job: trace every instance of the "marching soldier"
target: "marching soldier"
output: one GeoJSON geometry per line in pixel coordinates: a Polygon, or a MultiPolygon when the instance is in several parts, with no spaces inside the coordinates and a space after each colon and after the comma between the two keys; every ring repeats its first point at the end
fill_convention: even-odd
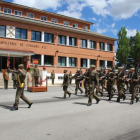
{"type": "Polygon", "coordinates": [[[52,85],[54,85],[55,74],[54,69],[51,73],[52,85]]]}
{"type": "Polygon", "coordinates": [[[99,77],[97,71],[95,69],[95,65],[91,65],[90,69],[89,80],[89,91],[90,93],[88,101],[88,105],[86,106],[91,106],[92,104],[92,98],[94,97],[96,100],[96,104],[98,104],[100,100],[96,94],[94,92],[95,88],[98,89],[99,85],[99,77]]]}
{"type": "Polygon", "coordinates": [[[89,69],[87,68],[84,74],[85,80],[84,79],[84,83],[85,93],[87,97],[88,95],[89,89],[88,85],[89,79],[89,69]]]}
{"type": "Polygon", "coordinates": [[[72,84],[72,77],[71,79],[72,75],[72,73],[71,70],[69,74],[70,84],[72,84]]]}
{"type": "Polygon", "coordinates": [[[66,94],[68,94],[70,98],[71,94],[68,90],[69,82],[69,74],[67,74],[67,70],[64,70],[64,74],[63,85],[62,83],[63,87],[64,95],[63,99],[66,99],[66,94]]]}
{"type": "Polygon", "coordinates": [[[38,80],[39,81],[40,72],[37,65],[35,65],[33,76],[34,76],[35,83],[35,87],[38,87],[38,82],[39,84],[38,80]]]}
{"type": "Polygon", "coordinates": [[[6,69],[3,75],[4,81],[4,88],[7,89],[8,89],[8,85],[9,75],[9,71],[10,70],[6,69]]]}
{"type": "Polygon", "coordinates": [[[107,89],[109,97],[108,101],[109,100],[110,101],[113,96],[113,92],[114,78],[114,73],[110,71],[113,69],[109,68],[108,71],[107,76],[106,74],[107,80],[107,89]]]}
{"type": "Polygon", "coordinates": [[[83,76],[81,72],[80,71],[79,69],[74,76],[71,78],[75,78],[76,79],[76,83],[75,94],[77,95],[78,88],[81,92],[82,95],[83,91],[80,87],[80,81],[81,81],[83,76]]]}
{"type": "Polygon", "coordinates": [[[130,104],[134,104],[134,103],[135,98],[137,103],[139,101],[139,97],[137,95],[137,87],[139,83],[139,78],[138,73],[136,74],[135,72],[135,68],[131,68],[130,71],[132,73],[131,77],[132,76],[130,79],[130,94],[132,94],[130,104]],[[137,75],[135,76],[134,77],[135,74],[137,75]]]}
{"type": "MultiPolygon", "coordinates": [[[[13,85],[13,89],[16,89],[17,85],[17,74],[13,72],[12,71],[12,75],[13,85]]],[[[16,68],[14,68],[14,71],[16,71],[16,68]]]]}
{"type": "Polygon", "coordinates": [[[9,71],[17,73],[17,80],[18,78],[17,83],[17,89],[16,93],[15,102],[13,106],[14,107],[11,111],[19,110],[18,109],[19,100],[20,98],[26,102],[29,106],[28,108],[31,108],[31,106],[33,103],[29,101],[29,99],[25,96],[24,95],[25,81],[26,75],[27,73],[25,69],[24,68],[23,64],[21,64],[17,67],[19,68],[18,71],[11,70],[9,71]]]}
{"type": "Polygon", "coordinates": [[[122,70],[124,68],[120,67],[118,68],[119,70],[117,77],[117,81],[118,95],[117,102],[120,102],[120,100],[122,97],[124,101],[126,97],[124,93],[125,81],[125,75],[124,73],[122,77],[121,78],[122,70]]]}

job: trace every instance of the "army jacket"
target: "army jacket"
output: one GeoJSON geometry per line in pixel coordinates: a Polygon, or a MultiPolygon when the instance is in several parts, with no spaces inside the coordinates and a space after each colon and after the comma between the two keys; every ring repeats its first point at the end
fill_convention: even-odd
{"type": "Polygon", "coordinates": [[[72,76],[72,73],[69,73],[69,77],[72,76]]]}
{"type": "MultiPolygon", "coordinates": [[[[117,84],[125,84],[125,79],[123,79],[122,77],[120,77],[121,76],[121,72],[120,72],[116,75],[117,76],[117,84]],[[120,79],[121,78],[121,79],[120,79]]],[[[124,75],[125,76],[125,75],[124,75]]]]}
{"type": "Polygon", "coordinates": [[[33,76],[35,76],[39,77],[40,76],[40,72],[38,68],[34,68],[34,71],[33,76]]]}
{"type": "Polygon", "coordinates": [[[96,86],[94,85],[99,86],[99,76],[96,70],[94,70],[90,72],[89,75],[89,81],[90,87],[94,87],[96,86]]]}
{"type": "Polygon", "coordinates": [[[17,80],[17,74],[13,72],[12,73],[12,80],[17,80]]]}
{"type": "Polygon", "coordinates": [[[67,85],[68,87],[69,83],[69,74],[64,74],[63,83],[65,87],[67,85]]]}
{"type": "Polygon", "coordinates": [[[54,79],[55,79],[55,73],[53,72],[51,72],[51,78],[54,79]]]}

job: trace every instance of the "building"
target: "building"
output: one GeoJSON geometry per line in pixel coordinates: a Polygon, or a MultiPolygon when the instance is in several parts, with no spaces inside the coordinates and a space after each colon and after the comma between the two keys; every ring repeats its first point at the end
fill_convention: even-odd
{"type": "Polygon", "coordinates": [[[112,67],[115,63],[115,47],[114,43],[117,39],[100,34],[91,31],[90,27],[93,23],[86,21],[65,16],[25,6],[7,2],[3,1],[0,1],[0,70],[6,68],[7,59],[7,55],[9,52],[10,60],[10,67],[12,68],[17,67],[19,63],[24,63],[26,70],[28,66],[33,66],[33,60],[39,60],[39,67],[42,71],[44,65],[47,67],[48,76],[53,69],[57,74],[57,79],[62,79],[63,70],[67,68],[67,69],[73,73],[75,73],[77,69],[90,67],[91,64],[94,64],[98,67],[112,67]]]}

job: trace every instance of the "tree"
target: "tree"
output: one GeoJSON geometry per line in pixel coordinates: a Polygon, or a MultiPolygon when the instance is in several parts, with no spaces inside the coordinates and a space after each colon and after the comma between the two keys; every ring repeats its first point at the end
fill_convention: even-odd
{"type": "Polygon", "coordinates": [[[140,59],[140,32],[138,31],[137,31],[134,41],[131,41],[135,43],[132,43],[133,45],[131,49],[131,55],[134,61],[134,63],[138,62],[140,59]]]}
{"type": "Polygon", "coordinates": [[[118,47],[116,55],[116,58],[119,63],[119,65],[126,64],[129,56],[130,51],[129,40],[127,37],[127,32],[125,28],[126,27],[122,27],[118,34],[118,42],[117,40],[118,47]]]}

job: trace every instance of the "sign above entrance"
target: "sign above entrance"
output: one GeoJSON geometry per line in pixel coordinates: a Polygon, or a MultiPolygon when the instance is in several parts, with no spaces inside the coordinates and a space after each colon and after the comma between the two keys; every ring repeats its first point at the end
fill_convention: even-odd
{"type": "Polygon", "coordinates": [[[33,60],[32,64],[39,64],[39,59],[33,59],[32,62],[33,60]]]}
{"type": "Polygon", "coordinates": [[[11,38],[15,38],[15,27],[9,26],[7,26],[6,29],[6,37],[11,38]]]}

